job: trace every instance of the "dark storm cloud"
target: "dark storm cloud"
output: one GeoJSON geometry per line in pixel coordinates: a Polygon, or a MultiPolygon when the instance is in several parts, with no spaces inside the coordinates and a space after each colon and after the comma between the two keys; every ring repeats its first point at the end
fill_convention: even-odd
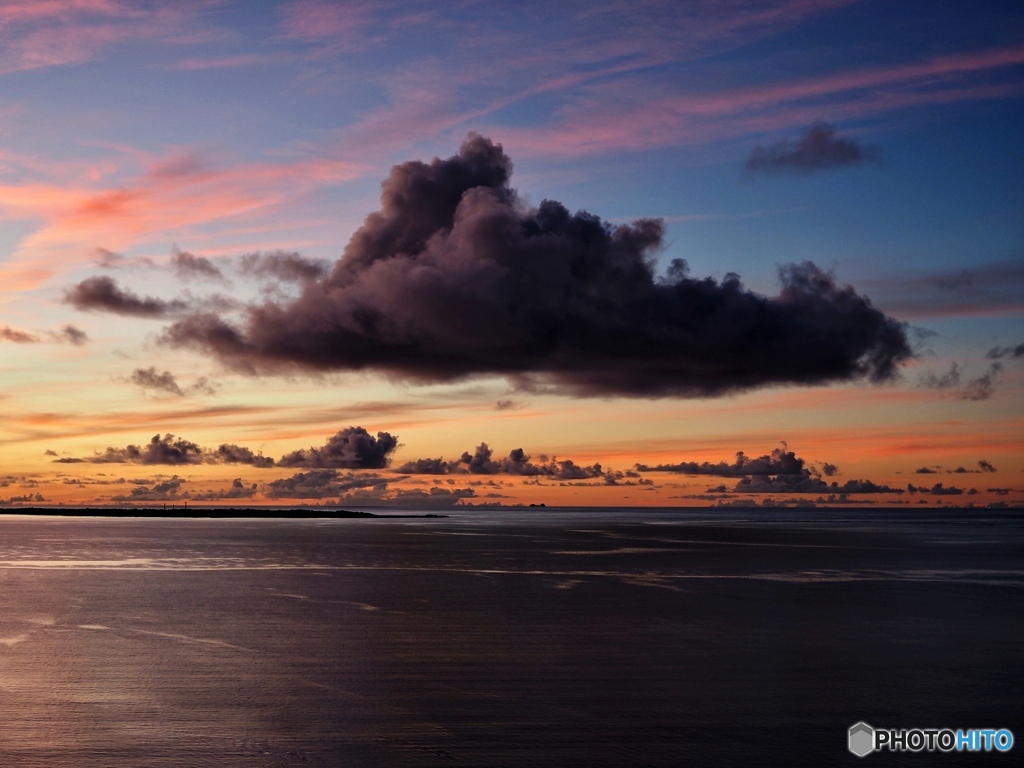
{"type": "Polygon", "coordinates": [[[151,318],[162,318],[185,310],[189,306],[185,301],[178,299],[169,301],[152,297],[140,297],[129,290],[120,288],[114,280],[106,275],[87,278],[65,292],[64,301],[82,311],[105,311],[117,314],[151,318]]]}
{"type": "Polygon", "coordinates": [[[320,468],[376,469],[386,467],[390,455],[398,446],[397,438],[386,432],[378,432],[375,438],[362,427],[356,426],[343,429],[330,438],[324,446],[295,451],[282,457],[278,463],[281,466],[320,468]]]}
{"type": "Polygon", "coordinates": [[[536,464],[521,448],[513,449],[507,457],[494,458],[492,449],[485,443],[481,443],[471,455],[467,450],[458,460],[449,461],[439,458],[415,459],[399,467],[397,471],[406,474],[446,475],[463,473],[483,475],[493,475],[498,474],[548,478],[560,480],[574,480],[587,479],[604,476],[604,471],[599,463],[583,467],[570,460],[545,459],[536,464]]]}
{"type": "Polygon", "coordinates": [[[330,268],[329,261],[307,258],[295,252],[275,251],[273,252],[259,252],[245,255],[239,261],[239,271],[244,275],[253,275],[263,278],[274,278],[280,281],[301,283],[314,281],[326,276],[330,268]]]}
{"type": "Polygon", "coordinates": [[[780,269],[781,293],[772,299],[745,290],[734,274],[722,281],[689,278],[680,266],[661,280],[654,273],[655,257],[664,245],[664,223],[647,218],[615,227],[586,212],[571,213],[555,200],[530,209],[508,184],[512,164],[499,145],[472,134],[455,157],[397,165],[383,186],[381,210],[369,215],[328,277],[304,285],[299,298],[250,306],[240,326],[212,312],[195,312],[165,329],[162,340],[172,346],[197,348],[246,373],[373,369],[399,379],[446,381],[476,375],[506,375],[522,389],[550,387],[581,395],[674,396],[712,395],[781,383],[810,384],[866,378],[876,382],[890,379],[912,354],[905,327],[874,308],[869,301],[808,262],[780,269]]]}
{"type": "Polygon", "coordinates": [[[727,477],[739,477],[755,475],[803,475],[809,473],[805,468],[805,460],[796,456],[794,452],[781,448],[775,448],[771,454],[753,458],[747,457],[743,451],[736,452],[736,460],[730,464],[723,461],[713,464],[706,462],[684,462],[677,464],[667,464],[652,466],[637,464],[637,471],[653,471],[670,472],[694,475],[709,475],[727,477]]]}
{"type": "Polygon", "coordinates": [[[173,270],[181,279],[189,279],[202,278],[223,281],[224,276],[221,270],[208,258],[195,255],[189,252],[175,249],[170,263],[173,270]]]}
{"type": "Polygon", "coordinates": [[[128,378],[129,382],[144,389],[154,390],[160,392],[164,392],[182,397],[192,394],[215,394],[215,388],[206,377],[202,377],[191,385],[183,388],[172,373],[168,371],[158,372],[155,366],[144,369],[135,369],[128,378]]]}
{"type": "Polygon", "coordinates": [[[768,146],[754,146],[744,166],[749,174],[772,174],[787,173],[806,174],[862,165],[880,159],[880,150],[876,147],[859,145],[854,139],[837,136],[833,127],[826,122],[818,121],[806,130],[798,143],[784,140],[768,146]]]}
{"type": "Polygon", "coordinates": [[[270,498],[294,498],[313,499],[334,498],[356,489],[376,487],[386,482],[382,476],[373,474],[340,473],[333,469],[315,469],[308,472],[300,472],[290,477],[272,481],[267,484],[266,495],[270,498]]]}
{"type": "Polygon", "coordinates": [[[1024,343],[1014,346],[994,347],[988,351],[985,358],[994,359],[1010,358],[1015,359],[1024,357],[1024,343]]]}

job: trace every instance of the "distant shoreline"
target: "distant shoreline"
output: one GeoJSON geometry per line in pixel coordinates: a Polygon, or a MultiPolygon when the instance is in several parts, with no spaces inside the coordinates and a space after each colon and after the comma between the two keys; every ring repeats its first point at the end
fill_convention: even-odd
{"type": "Polygon", "coordinates": [[[433,513],[415,514],[378,514],[369,512],[340,509],[318,509],[258,508],[176,507],[172,509],[140,507],[105,508],[29,507],[0,508],[0,516],[24,515],[48,517],[103,517],[150,518],[289,519],[434,518],[447,518],[447,515],[433,513]]]}

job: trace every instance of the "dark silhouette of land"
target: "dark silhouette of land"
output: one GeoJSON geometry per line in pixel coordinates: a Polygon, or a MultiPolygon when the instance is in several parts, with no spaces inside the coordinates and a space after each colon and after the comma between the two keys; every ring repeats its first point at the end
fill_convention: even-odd
{"type": "Polygon", "coordinates": [[[172,517],[176,518],[315,519],[393,518],[444,518],[448,515],[430,513],[420,514],[382,514],[344,509],[252,507],[239,508],[215,507],[187,507],[177,505],[171,508],[159,507],[14,507],[0,509],[0,515],[21,515],[75,517],[165,518],[172,517]]]}

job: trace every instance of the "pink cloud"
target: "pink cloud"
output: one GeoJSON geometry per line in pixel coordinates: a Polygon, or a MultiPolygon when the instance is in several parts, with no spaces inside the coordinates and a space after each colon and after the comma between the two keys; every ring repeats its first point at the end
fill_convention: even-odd
{"type": "Polygon", "coordinates": [[[367,26],[372,4],[364,2],[351,2],[341,3],[322,0],[296,0],[281,7],[281,27],[287,37],[304,41],[318,43],[352,39],[367,26]]]}
{"type": "MultiPolygon", "coordinates": [[[[18,71],[71,64],[93,59],[103,49],[123,41],[145,39],[173,42],[190,42],[184,30],[194,26],[197,17],[196,8],[208,4],[205,0],[160,3],[145,6],[120,0],[18,0],[3,4],[0,14],[0,74],[18,71]]],[[[189,34],[193,41],[206,36],[194,31],[189,34]]]]}
{"type": "Polygon", "coordinates": [[[145,173],[116,186],[91,187],[50,182],[12,183],[0,184],[0,210],[9,217],[40,221],[40,227],[23,239],[8,262],[0,266],[0,280],[8,291],[36,286],[58,270],[89,261],[97,245],[118,251],[155,238],[173,241],[198,226],[238,219],[261,217],[321,187],[344,183],[360,175],[367,168],[357,163],[325,157],[305,158],[290,162],[244,164],[219,168],[193,152],[153,160],[145,173]]]}

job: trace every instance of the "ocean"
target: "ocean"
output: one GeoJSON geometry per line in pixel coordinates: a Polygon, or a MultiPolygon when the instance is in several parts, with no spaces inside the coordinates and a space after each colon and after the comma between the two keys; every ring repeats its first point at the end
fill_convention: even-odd
{"type": "Polygon", "coordinates": [[[455,508],[446,517],[342,520],[0,517],[0,765],[17,767],[354,766],[1008,765],[1018,763],[1024,743],[1004,753],[874,753],[860,759],[847,750],[847,729],[857,721],[890,728],[1005,728],[1024,739],[1024,512],[987,510],[724,510],[576,509],[483,510],[455,508]]]}

